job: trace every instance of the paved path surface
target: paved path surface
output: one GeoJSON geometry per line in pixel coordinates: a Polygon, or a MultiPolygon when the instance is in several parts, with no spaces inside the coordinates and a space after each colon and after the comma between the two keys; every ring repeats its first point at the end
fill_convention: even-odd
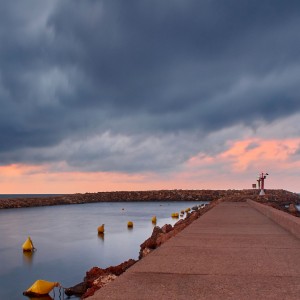
{"type": "Polygon", "coordinates": [[[114,282],[98,291],[98,292],[88,300],[110,299],[152,299],[283,299],[300,299],[300,240],[250,206],[246,203],[234,203],[228,202],[220,204],[195,221],[183,231],[137,263],[114,282]]]}

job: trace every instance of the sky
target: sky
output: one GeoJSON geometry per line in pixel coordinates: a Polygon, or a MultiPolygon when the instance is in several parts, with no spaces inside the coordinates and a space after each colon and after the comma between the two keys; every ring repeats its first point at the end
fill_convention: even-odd
{"type": "Polygon", "coordinates": [[[300,192],[300,4],[297,0],[225,0],[84,0],[17,0],[0,2],[0,194],[13,193],[76,193],[129,190],[184,189],[248,189],[255,183],[260,172],[269,172],[265,187],[300,192]]]}

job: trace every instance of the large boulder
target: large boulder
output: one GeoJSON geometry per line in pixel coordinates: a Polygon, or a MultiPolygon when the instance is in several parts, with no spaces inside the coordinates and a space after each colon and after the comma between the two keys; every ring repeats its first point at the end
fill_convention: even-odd
{"type": "Polygon", "coordinates": [[[84,281],[72,287],[65,289],[65,294],[68,296],[81,296],[84,298],[93,295],[95,291],[106,285],[112,281],[124,272],[137,261],[130,259],[120,264],[120,265],[108,267],[109,268],[103,269],[98,267],[94,267],[89,270],[86,274],[84,281]]]}

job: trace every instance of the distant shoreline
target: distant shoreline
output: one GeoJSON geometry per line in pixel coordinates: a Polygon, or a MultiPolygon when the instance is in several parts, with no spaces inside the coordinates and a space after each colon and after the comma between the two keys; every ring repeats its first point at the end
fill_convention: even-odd
{"type": "Polygon", "coordinates": [[[3,199],[15,199],[24,198],[22,199],[29,198],[43,198],[52,197],[63,196],[67,194],[0,194],[0,202],[2,198],[3,199]]]}
{"type": "Polygon", "coordinates": [[[211,201],[226,197],[226,198],[230,198],[234,201],[242,196],[256,201],[272,203],[275,205],[283,206],[291,203],[299,205],[300,203],[300,196],[298,194],[283,190],[266,190],[266,196],[258,196],[259,191],[254,189],[236,190],[179,190],[163,190],[141,191],[129,191],[105,192],[78,194],[55,195],[47,196],[48,195],[38,196],[28,195],[28,197],[9,198],[4,198],[0,197],[0,209],[20,208],[58,205],[81,204],[103,202],[137,202],[150,201],[154,202],[161,201],[211,201]]]}

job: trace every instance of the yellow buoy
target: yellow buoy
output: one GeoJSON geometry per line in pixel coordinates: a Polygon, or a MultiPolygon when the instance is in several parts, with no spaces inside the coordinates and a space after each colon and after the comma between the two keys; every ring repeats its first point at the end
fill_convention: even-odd
{"type": "Polygon", "coordinates": [[[129,227],[127,228],[132,228],[133,226],[133,222],[132,221],[128,221],[127,226],[129,227]]]}
{"type": "Polygon", "coordinates": [[[58,287],[60,283],[56,282],[51,282],[43,280],[37,280],[33,285],[24,292],[23,293],[24,295],[29,296],[36,296],[47,295],[54,287],[58,287]]]}
{"type": "Polygon", "coordinates": [[[98,227],[98,234],[103,234],[104,232],[104,225],[106,224],[102,224],[102,225],[98,227]]]}
{"type": "Polygon", "coordinates": [[[179,217],[179,213],[175,212],[177,213],[172,213],[171,216],[173,218],[178,218],[179,217]]]}
{"type": "Polygon", "coordinates": [[[153,216],[152,219],[152,223],[155,224],[157,223],[157,219],[156,216],[153,216]]]}
{"type": "Polygon", "coordinates": [[[35,250],[35,248],[30,237],[28,237],[26,241],[23,243],[22,247],[23,251],[29,251],[31,252],[35,250]]]}

